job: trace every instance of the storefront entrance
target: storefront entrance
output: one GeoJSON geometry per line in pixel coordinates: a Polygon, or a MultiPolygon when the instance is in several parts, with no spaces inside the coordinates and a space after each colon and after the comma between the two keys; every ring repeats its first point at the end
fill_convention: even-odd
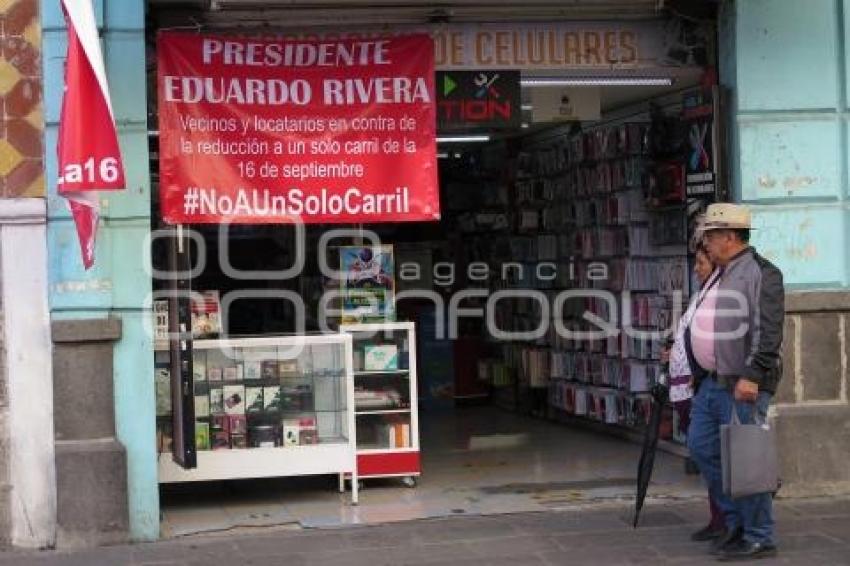
{"type": "MultiPolygon", "coordinates": [[[[306,303],[307,336],[321,335],[320,305],[328,284],[321,271],[320,254],[334,249],[328,262],[345,270],[345,250],[358,249],[389,257],[387,309],[383,318],[412,322],[413,333],[358,346],[357,330],[351,330],[352,366],[347,368],[332,352],[289,366],[271,354],[255,355],[246,341],[238,364],[195,355],[193,409],[197,471],[185,473],[170,461],[172,451],[182,449],[173,428],[168,355],[158,352],[158,441],[163,535],[172,536],[237,528],[316,527],[407,520],[438,516],[538,511],[631,498],[649,402],[647,391],[658,377],[661,339],[691,289],[688,245],[689,218],[717,194],[713,179],[718,167],[712,144],[715,105],[705,85],[711,82],[710,37],[690,41],[705,30],[665,20],[654,27],[641,21],[635,30],[608,35],[604,22],[587,25],[561,21],[541,36],[552,60],[536,69],[522,69],[520,43],[533,55],[537,28],[518,23],[513,34],[484,27],[471,40],[483,69],[453,70],[452,42],[462,31],[439,33],[448,59],[436,78],[440,218],[425,222],[354,224],[328,248],[321,247],[331,224],[306,226],[306,263],[301,273],[283,282],[237,280],[212,263],[191,279],[192,290],[209,293],[208,310],[194,309],[199,319],[217,319],[230,294],[256,290],[294,293],[306,303]],[[307,465],[317,476],[277,477],[270,468],[251,478],[236,458],[231,479],[204,473],[209,454],[277,450],[321,446],[330,438],[354,438],[363,488],[357,506],[337,490],[340,470],[307,465]],[[353,426],[344,423],[345,401],[321,410],[319,380],[331,377],[352,382],[353,426]],[[644,52],[638,37],[649,37],[657,58],[649,67],[593,64],[605,44],[622,59],[644,52]],[[609,321],[615,319],[643,332],[599,335],[584,313],[609,321]],[[281,420],[272,396],[317,416],[281,420]],[[551,38],[577,38],[588,43],[569,61],[569,39],[559,44],[551,38]],[[657,47],[677,24],[680,50],[657,47]],[[312,385],[291,385],[309,364],[312,385]],[[500,94],[484,105],[476,96],[493,86],[500,94]],[[516,94],[511,111],[501,104],[504,93],[516,94]],[[380,354],[399,359],[378,367],[380,354]],[[338,413],[333,425],[321,412],[338,413]],[[263,382],[250,383],[252,367],[263,382]],[[518,42],[501,51],[496,42],[518,42]],[[485,48],[492,38],[492,59],[485,48]]],[[[288,268],[296,254],[296,231],[292,227],[246,224],[230,228],[226,253],[240,271],[270,271],[288,268]]],[[[208,340],[287,337],[298,330],[288,305],[267,297],[231,309],[197,337],[208,340]]],[[[703,496],[696,477],[685,473],[682,422],[671,408],[665,416],[652,496],[676,498],[703,496]]],[[[191,226],[210,258],[221,258],[220,230],[215,226],[191,226]]],[[[154,260],[166,270],[167,250],[154,248],[154,260]]],[[[174,20],[165,8],[153,17],[174,20]]],[[[221,26],[221,13],[209,19],[221,26]]]]}
{"type": "MultiPolygon", "coordinates": [[[[422,414],[422,478],[413,490],[392,479],[366,481],[357,507],[348,506],[348,497],[334,492],[335,479],[328,477],[247,480],[162,487],[162,536],[180,536],[234,529],[317,528],[353,524],[372,524],[456,515],[481,515],[553,510],[627,501],[634,497],[635,470],[641,447],[636,443],[558,424],[508,413],[500,409],[486,406],[462,408],[440,415],[422,414]]],[[[652,496],[671,500],[704,496],[698,478],[685,474],[682,457],[661,452],[656,463],[652,496]]]]}

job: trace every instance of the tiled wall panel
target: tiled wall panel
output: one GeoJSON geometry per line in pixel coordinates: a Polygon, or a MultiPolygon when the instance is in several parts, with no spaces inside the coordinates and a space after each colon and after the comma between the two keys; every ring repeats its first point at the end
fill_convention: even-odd
{"type": "Polygon", "coordinates": [[[43,129],[41,62],[41,32],[38,0],[0,0],[0,197],[6,198],[23,197],[42,197],[46,193],[43,170],[43,129]]]}

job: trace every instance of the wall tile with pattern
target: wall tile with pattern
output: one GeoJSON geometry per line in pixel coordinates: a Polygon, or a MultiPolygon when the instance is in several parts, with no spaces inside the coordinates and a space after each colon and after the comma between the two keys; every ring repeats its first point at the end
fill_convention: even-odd
{"type": "Polygon", "coordinates": [[[6,198],[21,197],[41,197],[45,195],[43,148],[44,124],[42,106],[41,47],[41,27],[38,9],[38,0],[0,0],[0,197],[6,198]]]}

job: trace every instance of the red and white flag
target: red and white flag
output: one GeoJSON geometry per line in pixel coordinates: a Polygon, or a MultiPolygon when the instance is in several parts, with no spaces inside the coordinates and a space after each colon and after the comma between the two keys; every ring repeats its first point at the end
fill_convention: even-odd
{"type": "Polygon", "coordinates": [[[81,247],[83,263],[87,271],[93,264],[96,234],[99,216],[99,205],[96,191],[124,189],[125,178],[93,8],[90,0],[61,0],[68,30],[68,46],[65,73],[65,87],[61,112],[58,143],[58,192],[67,199],[75,222],[81,247]]]}

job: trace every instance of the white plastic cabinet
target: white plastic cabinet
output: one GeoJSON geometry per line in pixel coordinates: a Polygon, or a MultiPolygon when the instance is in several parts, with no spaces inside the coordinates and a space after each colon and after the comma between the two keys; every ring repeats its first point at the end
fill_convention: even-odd
{"type": "Polygon", "coordinates": [[[412,487],[421,473],[420,445],[419,441],[415,328],[413,322],[388,322],[340,325],[340,331],[353,337],[351,368],[352,366],[356,428],[358,470],[360,478],[389,477],[401,477],[412,487]]]}

